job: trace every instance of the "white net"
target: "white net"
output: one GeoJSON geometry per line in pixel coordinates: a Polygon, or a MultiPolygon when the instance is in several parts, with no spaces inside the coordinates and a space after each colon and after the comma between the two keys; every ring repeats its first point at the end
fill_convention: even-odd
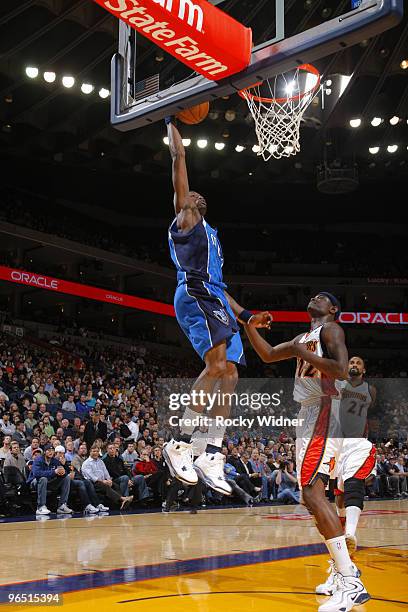
{"type": "Polygon", "coordinates": [[[320,85],[320,77],[318,72],[313,66],[303,65],[298,67],[294,74],[281,74],[263,82],[241,91],[240,95],[246,100],[254,121],[258,144],[257,154],[267,161],[273,157],[279,159],[297,154],[300,150],[300,128],[303,115],[317,93],[320,85]]]}

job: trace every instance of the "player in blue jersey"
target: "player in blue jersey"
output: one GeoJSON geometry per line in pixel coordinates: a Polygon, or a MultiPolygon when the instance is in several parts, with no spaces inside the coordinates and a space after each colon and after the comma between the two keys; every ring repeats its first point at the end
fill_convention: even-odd
{"type": "MultiPolygon", "coordinates": [[[[206,222],[207,203],[202,195],[190,190],[185,158],[185,151],[180,134],[171,117],[165,120],[168,127],[169,149],[172,156],[175,217],[169,229],[169,243],[171,256],[177,270],[177,286],[174,303],[178,323],[196,351],[204,361],[205,367],[193,386],[193,391],[211,394],[218,388],[221,396],[234,392],[238,379],[237,364],[246,364],[237,319],[256,327],[269,327],[271,317],[267,315],[253,315],[241,307],[227,294],[222,272],[223,254],[217,231],[206,222]]],[[[231,488],[224,477],[224,459],[221,449],[225,427],[216,425],[214,420],[209,427],[206,451],[193,463],[191,437],[196,426],[188,424],[206,408],[205,403],[199,405],[191,403],[183,415],[180,438],[166,444],[163,453],[172,474],[187,484],[196,484],[198,475],[212,488],[224,494],[231,494],[231,488]]],[[[228,417],[230,408],[229,402],[219,402],[208,416],[228,417]]]]}

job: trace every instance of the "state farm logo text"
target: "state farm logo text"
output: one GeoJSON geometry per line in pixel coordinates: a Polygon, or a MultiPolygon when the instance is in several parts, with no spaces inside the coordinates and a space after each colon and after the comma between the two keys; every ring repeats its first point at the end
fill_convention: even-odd
{"type": "MultiPolygon", "coordinates": [[[[200,50],[200,43],[189,36],[179,36],[167,21],[157,21],[155,17],[149,13],[147,8],[142,5],[142,0],[104,0],[103,5],[135,29],[153,40],[157,44],[177,58],[178,56],[190,66],[206,76],[214,76],[229,70],[227,66],[217,59],[200,50]]],[[[202,35],[203,19],[203,10],[190,0],[179,0],[178,18],[194,28],[202,35]]],[[[171,12],[173,8],[173,0],[153,0],[153,2],[160,5],[171,12]]]]}
{"type": "Polygon", "coordinates": [[[11,279],[14,281],[23,283],[43,288],[58,290],[58,280],[54,279],[47,278],[47,277],[30,273],[17,271],[11,271],[11,279]]]}

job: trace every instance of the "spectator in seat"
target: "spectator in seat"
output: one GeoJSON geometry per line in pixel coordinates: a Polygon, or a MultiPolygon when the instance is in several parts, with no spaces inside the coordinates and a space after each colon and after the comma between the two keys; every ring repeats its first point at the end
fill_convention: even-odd
{"type": "Polygon", "coordinates": [[[12,436],[15,432],[15,425],[11,422],[10,421],[10,414],[5,412],[0,420],[0,430],[4,435],[8,435],[12,436]]]}
{"type": "Polygon", "coordinates": [[[87,451],[87,447],[85,443],[81,443],[78,448],[78,451],[73,458],[71,462],[71,463],[76,470],[80,472],[82,471],[82,466],[85,460],[87,459],[88,455],[87,451]]]}
{"type": "Polygon", "coordinates": [[[72,510],[67,505],[68,498],[70,490],[70,477],[66,473],[65,469],[55,457],[52,445],[48,444],[44,449],[44,454],[38,457],[34,460],[28,480],[37,491],[37,515],[46,515],[50,514],[50,510],[46,506],[47,492],[60,492],[60,502],[57,511],[58,514],[71,514],[72,510]]]}
{"type": "Polygon", "coordinates": [[[137,422],[132,419],[130,415],[127,414],[124,419],[126,424],[129,429],[131,433],[131,439],[136,442],[139,436],[139,426],[137,422]]]}
{"type": "Polygon", "coordinates": [[[43,427],[43,431],[50,439],[55,433],[55,431],[53,426],[50,422],[50,417],[48,416],[44,416],[42,420],[43,427]]]}
{"type": "Polygon", "coordinates": [[[24,451],[24,458],[27,462],[33,459],[33,452],[39,448],[42,454],[42,452],[40,448],[40,443],[39,438],[36,437],[32,438],[31,443],[24,451]]]}
{"type": "Polygon", "coordinates": [[[73,438],[74,434],[74,431],[70,424],[69,420],[65,418],[64,418],[61,423],[61,429],[62,427],[64,433],[62,434],[65,440],[68,436],[69,437],[73,438]]]}
{"type": "Polygon", "coordinates": [[[166,497],[166,472],[159,470],[155,462],[150,459],[149,451],[145,449],[141,452],[140,460],[135,463],[132,474],[135,476],[141,475],[143,476],[148,487],[152,490],[156,497],[162,499],[166,497]]]}
{"type": "Polygon", "coordinates": [[[258,448],[254,448],[251,454],[251,458],[248,465],[249,465],[252,473],[250,476],[254,485],[258,487],[261,486],[261,501],[269,501],[268,483],[268,479],[265,472],[265,464],[260,461],[260,456],[258,448]]]}
{"type": "Polygon", "coordinates": [[[68,474],[71,482],[70,481],[71,492],[77,492],[80,498],[84,514],[95,514],[99,512],[99,501],[92,482],[84,478],[81,472],[77,471],[72,464],[67,461],[65,455],[65,449],[62,445],[55,448],[55,455],[65,470],[66,474],[68,474]]]}
{"type": "Polygon", "coordinates": [[[91,480],[93,483],[97,494],[104,495],[114,504],[120,505],[120,509],[122,510],[127,508],[133,500],[133,496],[125,496],[121,495],[119,488],[113,481],[107,469],[105,464],[99,456],[99,447],[95,445],[91,447],[89,458],[85,460],[82,466],[82,473],[86,479],[91,480]]]}
{"type": "Polygon", "coordinates": [[[68,412],[76,412],[76,405],[74,401],[74,395],[69,393],[68,398],[68,399],[63,402],[62,406],[62,410],[68,412]]]}
{"type": "Polygon", "coordinates": [[[126,450],[123,452],[122,457],[126,467],[130,470],[132,470],[134,466],[134,464],[139,458],[139,457],[135,450],[135,444],[133,440],[127,442],[126,450]]]}
{"type": "Polygon", "coordinates": [[[88,414],[90,409],[86,402],[86,395],[82,394],[80,396],[80,400],[76,402],[76,413],[81,416],[89,415],[88,414]]]}
{"type": "Polygon", "coordinates": [[[3,444],[1,448],[0,449],[0,461],[5,459],[11,449],[11,444],[12,436],[10,435],[5,435],[3,440],[3,444]]]}
{"type": "Polygon", "coordinates": [[[114,443],[110,443],[107,448],[107,454],[103,459],[107,469],[114,483],[117,484],[123,496],[129,496],[129,486],[132,487],[134,483],[130,482],[130,478],[124,463],[122,457],[118,455],[118,449],[114,443]]]}
{"type": "Polygon", "coordinates": [[[48,404],[49,402],[49,398],[47,394],[45,392],[44,387],[43,385],[39,385],[38,390],[34,395],[34,399],[36,400],[37,404],[48,404]]]}
{"type": "Polygon", "coordinates": [[[276,484],[278,487],[278,491],[277,500],[286,503],[290,503],[299,504],[300,493],[297,489],[297,476],[294,470],[294,465],[292,461],[282,462],[277,475],[276,476],[276,484]]]}
{"type": "Polygon", "coordinates": [[[16,430],[12,437],[12,439],[16,441],[21,447],[25,448],[27,447],[29,443],[26,436],[25,429],[25,425],[23,421],[19,421],[16,426],[16,430]]]}
{"type": "Polygon", "coordinates": [[[239,487],[241,488],[252,497],[256,497],[261,491],[261,487],[256,487],[250,477],[251,470],[248,463],[249,455],[244,453],[242,459],[239,453],[239,448],[234,447],[227,459],[227,462],[235,468],[238,475],[235,480],[239,487]]]}
{"type": "Polygon", "coordinates": [[[107,427],[106,422],[101,422],[99,412],[95,411],[92,416],[90,421],[88,421],[85,427],[84,434],[84,440],[86,443],[89,450],[92,447],[96,439],[100,439],[104,442],[107,438],[107,427]]]}
{"type": "Polygon", "coordinates": [[[10,451],[7,455],[4,461],[4,468],[9,467],[14,467],[18,469],[21,473],[24,478],[25,471],[25,462],[23,454],[21,452],[19,443],[16,441],[12,441],[11,444],[10,451]]]}
{"type": "Polygon", "coordinates": [[[34,414],[32,410],[31,409],[27,411],[27,415],[25,420],[24,422],[26,429],[27,434],[30,438],[32,436],[34,428],[37,424],[37,420],[34,418],[34,414]]]}
{"type": "Polygon", "coordinates": [[[397,460],[394,464],[395,468],[398,470],[397,474],[400,480],[400,491],[403,497],[408,497],[407,486],[407,478],[408,476],[407,463],[403,455],[400,455],[397,460]]]}

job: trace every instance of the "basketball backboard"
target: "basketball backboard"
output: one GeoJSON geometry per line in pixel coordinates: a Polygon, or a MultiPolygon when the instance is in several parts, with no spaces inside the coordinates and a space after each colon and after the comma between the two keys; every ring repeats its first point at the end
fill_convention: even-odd
{"type": "Polygon", "coordinates": [[[327,0],[324,4],[318,0],[307,0],[303,2],[289,0],[209,0],[241,23],[252,26],[254,45],[250,64],[244,71],[219,81],[211,81],[190,71],[174,59],[157,74],[148,77],[138,68],[137,47],[137,32],[119,20],[119,48],[112,60],[112,95],[111,118],[112,125],[123,132],[148,125],[196,104],[235,93],[253,83],[295,68],[299,65],[316,61],[381,33],[397,25],[403,17],[403,0],[327,0]],[[291,28],[286,27],[290,17],[291,28]]]}

